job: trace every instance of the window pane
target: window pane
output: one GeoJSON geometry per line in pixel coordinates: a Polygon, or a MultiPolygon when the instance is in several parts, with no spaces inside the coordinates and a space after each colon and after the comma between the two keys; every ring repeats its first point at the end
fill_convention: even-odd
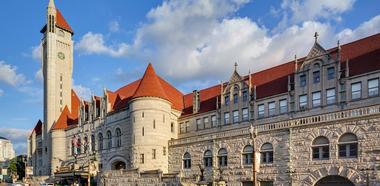
{"type": "Polygon", "coordinates": [[[233,122],[236,123],[239,121],[239,113],[236,109],[234,112],[233,110],[233,122]]]}
{"type": "Polygon", "coordinates": [[[217,119],[215,115],[214,115],[212,116],[211,117],[212,127],[216,127],[217,125],[217,119]]]}
{"type": "Polygon", "coordinates": [[[227,113],[224,113],[224,123],[226,124],[230,123],[230,121],[229,116],[230,116],[229,112],[225,112],[227,113]]]}
{"type": "Polygon", "coordinates": [[[327,69],[328,75],[328,80],[336,78],[335,77],[335,68],[334,67],[330,67],[327,69]]]}
{"type": "Polygon", "coordinates": [[[287,111],[287,100],[285,99],[281,100],[280,101],[280,113],[286,113],[287,111]]]}
{"type": "Polygon", "coordinates": [[[204,128],[202,124],[201,119],[197,119],[196,122],[197,126],[197,130],[203,129],[204,128]]]}
{"type": "Polygon", "coordinates": [[[229,105],[229,103],[230,99],[228,95],[226,96],[225,97],[225,105],[229,105]]]}
{"type": "Polygon", "coordinates": [[[359,82],[360,83],[355,83],[351,84],[351,99],[357,99],[361,98],[361,83],[359,82]]]}
{"type": "Polygon", "coordinates": [[[301,75],[300,78],[300,86],[302,87],[306,86],[306,75],[301,75]]]}
{"type": "Polygon", "coordinates": [[[249,101],[248,100],[248,91],[243,91],[243,102],[249,101]]]}
{"type": "Polygon", "coordinates": [[[326,102],[327,104],[331,104],[335,103],[335,88],[330,89],[326,90],[326,102]]]}
{"type": "Polygon", "coordinates": [[[314,73],[313,71],[313,83],[319,83],[320,81],[320,72],[319,71],[315,71],[314,73]]]}
{"type": "Polygon", "coordinates": [[[248,112],[248,108],[243,108],[242,111],[242,115],[243,121],[249,120],[248,119],[248,115],[249,117],[248,112]]]}
{"type": "Polygon", "coordinates": [[[316,92],[312,93],[312,101],[313,107],[316,107],[321,105],[321,93],[319,92],[316,92]]]}
{"type": "Polygon", "coordinates": [[[379,93],[379,79],[371,79],[373,80],[369,80],[368,83],[368,96],[377,96],[379,93]]]}
{"type": "Polygon", "coordinates": [[[324,159],[328,159],[329,157],[329,146],[323,146],[322,149],[322,158],[324,159]]]}
{"type": "Polygon", "coordinates": [[[264,104],[262,104],[258,106],[258,117],[260,118],[264,117],[264,104]]]}
{"type": "Polygon", "coordinates": [[[343,144],[338,146],[339,150],[339,157],[346,157],[346,145],[343,144]]]}
{"type": "Polygon", "coordinates": [[[275,102],[270,102],[268,105],[268,114],[271,116],[275,115],[276,108],[275,107],[275,102]]]}
{"type": "Polygon", "coordinates": [[[238,102],[238,94],[234,94],[233,96],[234,104],[237,104],[238,102]]]}
{"type": "Polygon", "coordinates": [[[307,105],[307,95],[301,95],[299,98],[299,105],[301,109],[305,109],[307,105]]]}
{"type": "Polygon", "coordinates": [[[319,147],[313,147],[312,150],[312,158],[315,159],[319,159],[319,147]]]}

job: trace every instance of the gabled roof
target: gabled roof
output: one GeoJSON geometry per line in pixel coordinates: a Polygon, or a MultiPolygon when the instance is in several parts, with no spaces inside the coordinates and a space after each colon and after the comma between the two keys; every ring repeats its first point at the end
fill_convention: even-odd
{"type": "Polygon", "coordinates": [[[164,90],[160,80],[157,76],[154,69],[153,70],[153,66],[149,63],[149,64],[141,80],[137,89],[132,97],[132,99],[138,98],[141,97],[156,97],[164,99],[170,101],[167,95],[164,90]]]}
{"type": "Polygon", "coordinates": [[[30,135],[32,135],[33,133],[37,134],[35,135],[38,136],[42,134],[42,121],[40,120],[39,119],[32,131],[30,135]]]}

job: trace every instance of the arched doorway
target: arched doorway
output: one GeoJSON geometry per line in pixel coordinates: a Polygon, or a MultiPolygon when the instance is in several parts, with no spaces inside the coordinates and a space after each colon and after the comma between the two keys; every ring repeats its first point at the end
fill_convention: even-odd
{"type": "Polygon", "coordinates": [[[328,176],[324,177],[318,181],[315,185],[316,186],[355,186],[350,180],[341,176],[335,175],[330,175],[332,176],[328,176]]]}
{"type": "Polygon", "coordinates": [[[119,170],[127,168],[126,167],[126,166],[125,162],[121,161],[115,161],[117,162],[113,162],[112,165],[111,169],[114,170],[119,170]]]}

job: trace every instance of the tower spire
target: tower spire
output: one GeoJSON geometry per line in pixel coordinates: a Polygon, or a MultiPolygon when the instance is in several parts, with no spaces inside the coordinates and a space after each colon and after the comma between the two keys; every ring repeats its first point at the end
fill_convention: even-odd
{"type": "Polygon", "coordinates": [[[48,8],[55,8],[55,5],[54,0],[49,0],[48,8]]]}

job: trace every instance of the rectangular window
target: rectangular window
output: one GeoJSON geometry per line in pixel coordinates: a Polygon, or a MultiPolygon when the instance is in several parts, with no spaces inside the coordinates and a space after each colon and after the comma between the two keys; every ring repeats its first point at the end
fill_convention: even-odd
{"type": "Polygon", "coordinates": [[[265,115],[264,107],[265,109],[264,104],[260,104],[259,106],[258,104],[258,118],[263,118],[265,115]]]}
{"type": "Polygon", "coordinates": [[[320,71],[317,71],[313,72],[313,83],[315,84],[320,82],[320,71]]]}
{"type": "Polygon", "coordinates": [[[329,80],[330,80],[335,78],[335,68],[334,67],[330,67],[327,69],[328,79],[329,80]]]}
{"type": "Polygon", "coordinates": [[[185,133],[185,124],[184,123],[180,123],[180,132],[181,134],[185,133]]]}
{"type": "Polygon", "coordinates": [[[280,99],[280,111],[281,115],[282,113],[286,113],[288,109],[287,106],[287,100],[286,99],[282,99],[281,101],[280,99]]]}
{"type": "Polygon", "coordinates": [[[238,96],[239,98],[238,94],[234,94],[233,96],[233,100],[234,104],[237,104],[238,102],[238,96]]]}
{"type": "Polygon", "coordinates": [[[163,156],[166,156],[166,147],[163,147],[163,156]]]}
{"type": "Polygon", "coordinates": [[[299,96],[299,106],[301,110],[304,109],[308,108],[307,107],[307,95],[303,95],[299,96]]]}
{"type": "Polygon", "coordinates": [[[272,102],[268,103],[268,115],[271,116],[275,115],[276,111],[276,107],[275,102],[272,102]]]}
{"type": "Polygon", "coordinates": [[[362,98],[361,97],[361,82],[359,82],[351,84],[351,99],[353,100],[362,98]]]}
{"type": "Polygon", "coordinates": [[[319,91],[317,92],[313,92],[312,95],[312,103],[313,107],[317,107],[321,105],[321,92],[319,91]]]}
{"type": "Polygon", "coordinates": [[[214,115],[211,116],[212,127],[216,127],[217,125],[217,117],[214,115]]]}
{"type": "Polygon", "coordinates": [[[225,105],[227,105],[228,107],[230,100],[230,99],[228,95],[226,95],[225,98],[225,105]]]}
{"type": "Polygon", "coordinates": [[[273,181],[260,181],[260,186],[273,186],[273,184],[274,186],[273,181]]]}
{"type": "Polygon", "coordinates": [[[302,87],[306,86],[306,75],[300,75],[300,86],[302,87]]]}
{"type": "Polygon", "coordinates": [[[209,128],[209,118],[208,117],[204,117],[203,120],[204,126],[205,128],[209,128]]]}
{"type": "Polygon", "coordinates": [[[249,118],[248,108],[243,108],[242,111],[242,117],[243,121],[247,121],[249,119],[248,116],[249,118]]]}
{"type": "Polygon", "coordinates": [[[174,124],[175,123],[171,122],[171,132],[174,133],[174,124]]]}
{"type": "Polygon", "coordinates": [[[152,149],[152,159],[156,159],[156,149],[152,149]]]}
{"type": "Polygon", "coordinates": [[[144,164],[144,154],[140,154],[140,163],[143,164],[144,164]]]}
{"type": "Polygon", "coordinates": [[[335,102],[336,97],[335,94],[335,88],[330,89],[326,90],[326,104],[334,104],[335,102]]]}
{"type": "Polygon", "coordinates": [[[368,95],[369,97],[374,96],[378,96],[379,94],[379,79],[370,79],[372,80],[368,80],[368,95]]]}
{"type": "Polygon", "coordinates": [[[190,124],[189,121],[186,121],[185,124],[185,132],[188,132],[190,128],[190,124]]]}
{"type": "Polygon", "coordinates": [[[204,128],[202,123],[201,120],[202,119],[198,119],[196,120],[197,130],[200,130],[204,128]]]}
{"type": "Polygon", "coordinates": [[[235,123],[239,122],[239,112],[240,111],[236,110],[234,111],[233,112],[233,123],[235,123]]]}
{"type": "Polygon", "coordinates": [[[248,100],[248,91],[243,91],[243,102],[247,102],[248,100]]]}
{"type": "Polygon", "coordinates": [[[230,113],[229,112],[225,112],[224,115],[224,122],[225,124],[229,124],[230,122],[230,113]]]}

